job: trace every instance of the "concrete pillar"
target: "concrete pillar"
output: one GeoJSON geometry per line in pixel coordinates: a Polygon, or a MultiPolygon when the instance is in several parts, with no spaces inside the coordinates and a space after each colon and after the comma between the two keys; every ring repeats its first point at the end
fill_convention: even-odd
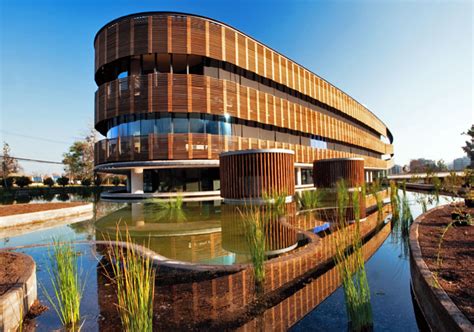
{"type": "Polygon", "coordinates": [[[135,226],[140,227],[144,226],[145,225],[144,214],[144,208],[142,203],[132,203],[131,206],[132,218],[132,222],[135,226]]]}
{"type": "Polygon", "coordinates": [[[144,193],[143,188],[143,169],[141,168],[135,168],[131,170],[131,193],[134,194],[142,194],[144,193]]]}
{"type": "Polygon", "coordinates": [[[296,184],[297,186],[302,184],[302,174],[301,169],[299,166],[297,169],[296,167],[297,176],[296,180],[296,184]]]}

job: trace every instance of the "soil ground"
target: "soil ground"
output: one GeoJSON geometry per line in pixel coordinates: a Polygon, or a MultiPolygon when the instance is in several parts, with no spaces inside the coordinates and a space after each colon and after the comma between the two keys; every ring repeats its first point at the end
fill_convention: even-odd
{"type": "Polygon", "coordinates": [[[2,205],[0,207],[0,217],[12,215],[22,214],[36,212],[52,210],[73,207],[88,204],[84,202],[65,202],[63,203],[40,203],[24,204],[2,205]]]}
{"type": "Polygon", "coordinates": [[[22,276],[30,269],[30,260],[29,258],[19,254],[8,252],[0,252],[0,296],[6,293],[9,289],[17,284],[22,276]]]}
{"type": "MultiPolygon", "coordinates": [[[[423,258],[431,271],[438,276],[438,282],[452,300],[470,321],[474,323],[474,226],[458,226],[450,227],[445,234],[441,246],[441,250],[438,249],[442,234],[446,227],[452,222],[451,213],[455,210],[455,206],[448,206],[444,208],[430,212],[429,211],[427,216],[421,223],[419,227],[419,241],[423,258]],[[440,252],[440,261],[437,259],[438,251],[440,252]]],[[[464,209],[474,217],[474,208],[464,209]]]]}

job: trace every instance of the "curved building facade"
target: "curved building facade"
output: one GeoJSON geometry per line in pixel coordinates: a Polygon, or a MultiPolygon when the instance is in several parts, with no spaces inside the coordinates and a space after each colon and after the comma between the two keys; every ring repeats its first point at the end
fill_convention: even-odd
{"type": "Polygon", "coordinates": [[[315,74],[281,54],[230,26],[208,18],[187,14],[163,12],[150,12],[131,15],[114,20],[103,27],[95,36],[95,80],[98,86],[95,96],[95,128],[107,138],[97,142],[95,154],[97,172],[128,174],[130,182],[129,191],[135,194],[181,191],[190,192],[216,192],[220,189],[219,174],[219,153],[236,150],[277,148],[294,150],[295,155],[295,177],[297,185],[312,184],[312,161],[321,159],[358,157],[363,158],[367,173],[386,171],[392,164],[393,150],[391,133],[382,121],[351,97],[315,74]]]}

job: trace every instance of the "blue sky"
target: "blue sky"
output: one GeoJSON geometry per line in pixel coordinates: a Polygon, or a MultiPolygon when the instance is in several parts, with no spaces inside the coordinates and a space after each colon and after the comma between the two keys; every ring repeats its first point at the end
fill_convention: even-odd
{"type": "MultiPolygon", "coordinates": [[[[0,98],[1,112],[0,139],[9,142],[15,156],[60,161],[62,154],[74,140],[84,135],[93,121],[93,103],[96,86],[93,79],[93,39],[97,31],[112,19],[135,12],[159,10],[178,11],[199,14],[220,20],[246,33],[282,53],[331,82],[369,108],[386,123],[394,135],[396,162],[405,165],[410,159],[420,157],[450,160],[464,155],[461,148],[465,139],[461,134],[473,123],[473,6],[471,1],[397,1],[188,1],[125,1],[121,0],[105,1],[44,1],[0,0],[0,57],[0,98]]],[[[42,172],[61,171],[61,166],[48,166],[23,162],[25,170],[42,172]]]]}

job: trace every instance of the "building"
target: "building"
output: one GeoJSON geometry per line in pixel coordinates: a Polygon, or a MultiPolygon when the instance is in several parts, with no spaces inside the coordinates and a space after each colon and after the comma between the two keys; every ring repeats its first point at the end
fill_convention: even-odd
{"type": "Polygon", "coordinates": [[[401,165],[397,165],[397,164],[395,165],[391,168],[388,170],[388,174],[390,175],[394,175],[401,174],[403,171],[403,167],[401,165]]]}
{"type": "Polygon", "coordinates": [[[232,27],[212,19],[189,14],[162,12],[148,12],[121,17],[105,25],[95,36],[95,80],[98,86],[95,96],[95,127],[105,138],[97,143],[95,153],[96,170],[100,172],[126,174],[129,179],[128,191],[136,197],[151,196],[146,193],[157,193],[181,191],[219,193],[219,154],[226,151],[265,148],[280,148],[293,150],[295,154],[295,177],[297,186],[312,183],[312,162],[319,159],[347,157],[362,157],[365,161],[365,169],[368,179],[392,167],[393,150],[391,133],[382,121],[361,104],[325,80],[281,54],[232,27]]]}
{"type": "Polygon", "coordinates": [[[463,158],[458,158],[453,160],[453,170],[456,171],[461,171],[468,167],[471,163],[471,161],[469,157],[461,157],[463,158]]]}

